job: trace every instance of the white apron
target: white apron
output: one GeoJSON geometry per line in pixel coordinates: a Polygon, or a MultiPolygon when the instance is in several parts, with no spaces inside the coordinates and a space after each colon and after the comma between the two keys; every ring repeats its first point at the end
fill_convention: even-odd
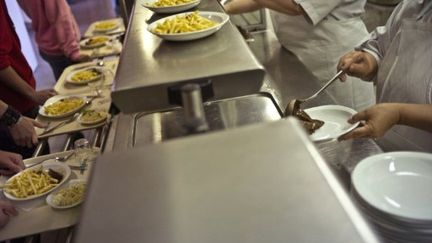
{"type": "MultiPolygon", "coordinates": [[[[402,20],[402,24],[400,30],[400,38],[395,37],[379,67],[377,79],[377,103],[409,103],[432,104],[432,24],[419,21],[413,20],[402,20]]],[[[432,133],[413,128],[406,126],[396,126],[387,132],[383,138],[378,140],[378,144],[386,151],[397,150],[411,150],[432,152],[432,133]]]]}
{"type": "MultiPolygon", "coordinates": [[[[307,22],[303,16],[289,16],[272,11],[272,18],[275,31],[281,45],[296,55],[300,60],[323,84],[331,78],[336,72],[338,62],[341,56],[348,52],[353,50],[355,46],[359,45],[369,34],[360,18],[353,18],[342,20],[324,19],[315,26],[307,22]]],[[[361,110],[375,103],[375,94],[372,83],[363,81],[353,77],[349,77],[346,83],[336,82],[330,86],[327,90],[337,104],[347,106],[357,110],[361,110]]]]}

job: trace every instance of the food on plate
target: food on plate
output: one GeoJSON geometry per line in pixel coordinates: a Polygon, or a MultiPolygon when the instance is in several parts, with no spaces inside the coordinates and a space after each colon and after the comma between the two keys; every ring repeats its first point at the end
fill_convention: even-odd
{"type": "Polygon", "coordinates": [[[37,170],[30,170],[24,171],[20,174],[14,177],[6,183],[5,188],[5,192],[17,198],[26,198],[30,196],[37,195],[44,193],[53,188],[61,182],[58,177],[57,179],[50,175],[50,173],[41,169],[37,170]]]}
{"type": "Polygon", "coordinates": [[[179,5],[189,3],[195,0],[159,0],[155,2],[150,6],[155,7],[166,7],[179,5]]]}
{"type": "Polygon", "coordinates": [[[162,23],[158,24],[154,30],[157,34],[175,34],[182,33],[193,32],[209,28],[214,26],[218,24],[217,22],[211,20],[204,17],[200,16],[198,12],[194,12],[183,16],[178,16],[174,18],[166,20],[162,23]]]}
{"type": "Polygon", "coordinates": [[[87,82],[99,79],[101,76],[101,72],[98,70],[93,68],[91,69],[87,69],[82,71],[76,72],[73,76],[72,74],[71,80],[72,82],[79,83],[87,82]]]}
{"type": "Polygon", "coordinates": [[[97,37],[92,37],[87,40],[84,42],[86,46],[90,46],[89,47],[93,46],[97,46],[105,44],[109,39],[108,37],[104,36],[95,36],[97,37]]]}
{"type": "Polygon", "coordinates": [[[52,201],[55,205],[60,206],[67,206],[75,204],[83,200],[85,192],[85,187],[86,187],[85,183],[77,183],[70,185],[67,187],[61,189],[52,196],[52,201]]]}
{"type": "Polygon", "coordinates": [[[62,115],[72,111],[76,110],[84,104],[84,100],[82,98],[78,97],[70,97],[68,98],[64,98],[44,107],[44,111],[46,115],[55,116],[62,115]]]}
{"type": "Polygon", "coordinates": [[[100,122],[106,119],[107,118],[107,114],[105,111],[87,110],[83,112],[80,118],[80,121],[83,123],[95,123],[100,122]]]}
{"type": "Polygon", "coordinates": [[[304,111],[305,110],[299,109],[295,111],[294,116],[296,116],[302,123],[303,127],[307,130],[309,134],[312,134],[317,130],[323,126],[325,122],[317,119],[313,119],[304,111]]]}
{"type": "Polygon", "coordinates": [[[94,30],[99,31],[106,31],[115,29],[118,25],[118,22],[116,21],[105,21],[97,23],[94,26],[94,30]]]}

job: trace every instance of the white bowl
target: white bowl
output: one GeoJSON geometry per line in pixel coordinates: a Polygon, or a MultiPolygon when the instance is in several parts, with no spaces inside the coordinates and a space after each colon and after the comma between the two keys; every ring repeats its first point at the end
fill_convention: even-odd
{"type": "Polygon", "coordinates": [[[85,49],[87,49],[98,48],[106,45],[106,43],[110,41],[110,37],[106,35],[94,35],[96,36],[89,37],[84,39],[80,41],[80,46],[85,49]],[[88,40],[92,38],[96,38],[99,37],[105,37],[106,39],[106,41],[98,43],[93,44],[91,45],[87,44],[88,40]]]}
{"type": "Polygon", "coordinates": [[[352,182],[354,189],[363,200],[373,207],[385,213],[399,217],[414,220],[423,220],[432,221],[432,154],[415,152],[390,152],[369,157],[361,161],[355,168],[352,174],[352,182]]]}
{"type": "Polygon", "coordinates": [[[9,199],[16,201],[25,201],[41,197],[51,192],[59,187],[67,180],[71,173],[71,170],[68,165],[52,160],[47,160],[42,163],[42,164],[34,166],[20,172],[8,179],[5,184],[7,184],[9,181],[18,176],[24,171],[44,169],[52,169],[57,172],[62,174],[63,178],[61,182],[54,187],[49,190],[45,192],[40,194],[34,195],[24,198],[18,198],[8,193],[4,190],[3,191],[4,195],[9,199]]]}
{"type": "Polygon", "coordinates": [[[305,111],[312,119],[316,119],[321,120],[325,122],[323,126],[310,135],[311,140],[316,142],[337,139],[338,137],[351,131],[359,125],[359,122],[352,124],[347,122],[349,118],[358,112],[350,108],[344,106],[336,105],[325,105],[306,109],[305,111]]]}
{"type": "Polygon", "coordinates": [[[218,12],[204,12],[200,11],[199,14],[201,16],[209,19],[218,23],[218,24],[212,27],[198,31],[182,33],[174,34],[161,34],[154,32],[154,30],[158,24],[162,23],[166,20],[184,16],[194,12],[189,12],[173,15],[159,20],[154,22],[147,27],[148,31],[156,35],[165,40],[174,41],[186,41],[198,39],[206,37],[216,32],[229,20],[229,16],[226,14],[218,12]]]}
{"type": "Polygon", "coordinates": [[[93,24],[93,32],[98,33],[103,33],[110,32],[120,27],[120,22],[117,20],[106,20],[102,21],[98,21],[93,24]],[[114,23],[114,24],[111,28],[101,29],[97,29],[96,27],[98,24],[105,23],[105,22],[114,23]]]}
{"type": "Polygon", "coordinates": [[[142,0],[141,4],[145,7],[156,13],[162,13],[166,14],[171,13],[178,13],[187,10],[191,9],[200,4],[200,0],[196,0],[186,3],[173,6],[160,7],[152,6],[158,0],[142,0]]]}
{"type": "MultiPolygon", "coordinates": [[[[54,192],[53,192],[47,196],[46,200],[47,204],[56,209],[66,209],[74,207],[80,204],[84,201],[84,194],[82,198],[82,199],[72,204],[64,206],[60,206],[54,203],[53,198],[55,194],[59,191],[57,190],[54,192]]],[[[86,181],[82,179],[72,179],[74,180],[70,180],[68,184],[58,190],[72,186],[76,184],[81,184],[81,183],[85,185],[85,187],[87,186],[86,183],[86,181]]]]}
{"type": "Polygon", "coordinates": [[[104,69],[98,66],[92,66],[88,67],[76,70],[68,74],[65,80],[68,83],[75,85],[87,85],[88,83],[96,81],[101,79],[104,74],[104,69]],[[97,70],[100,74],[99,76],[93,79],[83,81],[79,82],[73,81],[72,78],[75,74],[84,71],[93,69],[97,70]]]}
{"type": "Polygon", "coordinates": [[[39,109],[39,114],[45,117],[52,118],[62,118],[70,116],[74,114],[80,110],[85,106],[85,98],[83,97],[78,96],[74,95],[69,96],[65,95],[56,95],[58,96],[54,96],[47,100],[43,106],[39,109]],[[46,113],[44,108],[62,99],[66,98],[70,98],[71,97],[77,97],[82,99],[83,101],[82,105],[81,105],[70,111],[63,114],[55,115],[51,115],[46,113]]]}
{"type": "Polygon", "coordinates": [[[105,121],[108,117],[108,113],[104,111],[100,110],[96,110],[94,111],[99,111],[104,113],[104,116],[101,118],[96,120],[90,121],[85,120],[83,119],[83,115],[84,115],[86,111],[85,111],[79,115],[79,117],[77,119],[78,122],[83,125],[92,125],[100,123],[105,121]]]}

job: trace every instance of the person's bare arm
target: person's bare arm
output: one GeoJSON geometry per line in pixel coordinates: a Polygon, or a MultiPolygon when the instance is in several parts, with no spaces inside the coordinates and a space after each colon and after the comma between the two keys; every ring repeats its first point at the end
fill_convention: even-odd
{"type": "Polygon", "coordinates": [[[398,107],[400,116],[399,124],[418,128],[432,133],[432,104],[395,104],[399,106],[398,107]]]}
{"type": "Polygon", "coordinates": [[[367,137],[368,138],[377,138],[381,137],[392,127],[397,124],[410,126],[427,131],[432,133],[432,104],[414,104],[392,103],[381,103],[383,104],[378,104],[358,113],[351,118],[348,122],[353,123],[362,122],[363,126],[359,127],[348,133],[338,138],[342,140],[367,137]]]}
{"type": "Polygon", "coordinates": [[[33,100],[33,98],[35,95],[35,91],[26,81],[22,79],[18,73],[10,66],[0,70],[0,82],[1,82],[16,92],[24,96],[33,100]]]}
{"type": "Polygon", "coordinates": [[[40,91],[35,91],[26,81],[22,79],[20,75],[10,66],[0,70],[0,81],[11,89],[25,97],[41,105],[49,98],[57,94],[53,89],[42,90],[40,91]]]}
{"type": "Polygon", "coordinates": [[[255,0],[260,6],[271,9],[278,12],[284,13],[288,15],[295,16],[300,15],[304,15],[305,13],[302,7],[296,3],[292,0],[255,0]]]}
{"type": "Polygon", "coordinates": [[[8,105],[2,101],[0,99],[0,118],[2,117],[4,113],[7,109],[8,105]]]}
{"type": "Polygon", "coordinates": [[[262,6],[255,1],[253,0],[233,0],[224,5],[225,11],[230,14],[240,14],[254,11],[258,10],[262,8],[262,6]]]}
{"type": "Polygon", "coordinates": [[[280,12],[290,15],[303,15],[304,12],[300,5],[298,5],[291,0],[233,0],[224,5],[226,12],[230,14],[238,14],[250,12],[264,8],[268,8],[280,12]]]}

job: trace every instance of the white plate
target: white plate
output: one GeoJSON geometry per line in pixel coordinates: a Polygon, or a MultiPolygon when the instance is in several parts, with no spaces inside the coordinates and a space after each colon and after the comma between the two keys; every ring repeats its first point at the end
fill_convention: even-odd
{"type": "MultiPolygon", "coordinates": [[[[73,204],[65,206],[60,206],[54,203],[53,199],[54,195],[59,191],[57,189],[56,191],[48,195],[46,199],[47,204],[56,209],[66,209],[74,207],[80,204],[84,201],[84,194],[81,200],[73,204]]],[[[73,179],[75,180],[70,180],[68,184],[65,186],[58,189],[66,188],[76,184],[81,184],[81,183],[85,185],[85,189],[87,185],[87,184],[85,180],[81,179],[73,179]]]]}
{"type": "Polygon", "coordinates": [[[158,0],[142,0],[141,5],[157,13],[166,13],[164,14],[171,13],[176,13],[184,11],[192,8],[200,4],[200,0],[194,0],[190,2],[173,6],[161,7],[151,6],[158,0]]]}
{"type": "MultiPolygon", "coordinates": [[[[18,198],[8,193],[4,190],[3,191],[4,195],[9,199],[17,201],[24,201],[34,199],[45,195],[51,192],[60,186],[67,180],[71,173],[71,170],[68,165],[58,162],[52,160],[48,160],[43,162],[43,163],[27,169],[22,171],[34,170],[38,170],[42,168],[45,169],[52,169],[59,173],[63,174],[63,178],[62,180],[59,184],[47,191],[41,194],[34,195],[24,198],[18,198]]],[[[8,179],[5,184],[9,181],[17,176],[18,176],[23,172],[21,172],[8,179]]]]}
{"type": "Polygon", "coordinates": [[[226,14],[218,12],[204,12],[200,11],[199,14],[201,16],[209,19],[218,23],[218,24],[212,27],[203,30],[191,32],[175,34],[159,34],[153,31],[158,24],[162,23],[166,20],[184,16],[194,12],[189,12],[173,15],[159,20],[154,22],[147,27],[148,31],[156,35],[165,40],[176,41],[186,41],[198,39],[206,37],[216,32],[229,20],[229,16],[226,14]]]}
{"type": "Polygon", "coordinates": [[[120,27],[120,25],[119,21],[115,20],[106,20],[104,21],[99,21],[95,23],[94,24],[93,28],[93,32],[98,33],[103,33],[110,32],[120,27]],[[97,25],[99,24],[106,23],[104,22],[108,23],[112,23],[114,24],[111,28],[103,29],[97,29],[97,25]]]}
{"type": "Polygon", "coordinates": [[[93,37],[86,38],[80,41],[80,45],[82,48],[89,49],[101,47],[105,45],[106,45],[106,43],[110,41],[110,37],[105,35],[94,35],[96,36],[91,36],[93,37]],[[105,37],[106,39],[106,41],[94,44],[91,45],[87,44],[88,40],[92,38],[96,38],[98,37],[105,37]]]}
{"type": "Polygon", "coordinates": [[[96,66],[91,66],[89,67],[76,70],[68,74],[65,80],[68,83],[75,85],[85,85],[89,83],[89,82],[93,82],[101,79],[104,74],[104,69],[100,67],[96,66]],[[93,79],[88,80],[80,82],[76,82],[72,80],[72,77],[77,73],[88,70],[90,70],[93,69],[97,70],[100,74],[99,76],[93,79]]]}
{"type": "Polygon", "coordinates": [[[80,115],[77,120],[80,124],[85,125],[92,125],[97,124],[103,122],[107,119],[108,115],[107,112],[103,111],[102,111],[105,115],[104,117],[97,120],[91,121],[87,121],[82,119],[82,118],[85,113],[85,111],[81,114],[80,115]]]}
{"type": "Polygon", "coordinates": [[[346,121],[353,115],[357,113],[356,111],[350,108],[344,106],[334,105],[325,105],[306,109],[305,111],[312,119],[316,119],[324,121],[325,123],[323,126],[310,135],[311,139],[316,142],[329,140],[336,139],[340,136],[352,130],[357,127],[360,123],[351,124],[346,121]]]}
{"type": "Polygon", "coordinates": [[[77,96],[75,95],[71,96],[61,95],[56,95],[58,96],[54,96],[47,100],[43,106],[39,109],[39,114],[45,117],[52,118],[63,118],[71,115],[77,112],[85,106],[85,101],[84,97],[77,96]],[[82,105],[77,107],[77,108],[70,111],[66,113],[59,115],[50,115],[46,113],[45,112],[45,107],[54,103],[62,99],[66,98],[70,98],[71,97],[76,97],[80,98],[84,101],[82,105]]]}
{"type": "Polygon", "coordinates": [[[369,157],[361,161],[355,168],[352,174],[352,179],[353,187],[361,198],[373,207],[386,213],[400,217],[416,220],[432,220],[432,154],[415,152],[390,152],[369,157]]]}

